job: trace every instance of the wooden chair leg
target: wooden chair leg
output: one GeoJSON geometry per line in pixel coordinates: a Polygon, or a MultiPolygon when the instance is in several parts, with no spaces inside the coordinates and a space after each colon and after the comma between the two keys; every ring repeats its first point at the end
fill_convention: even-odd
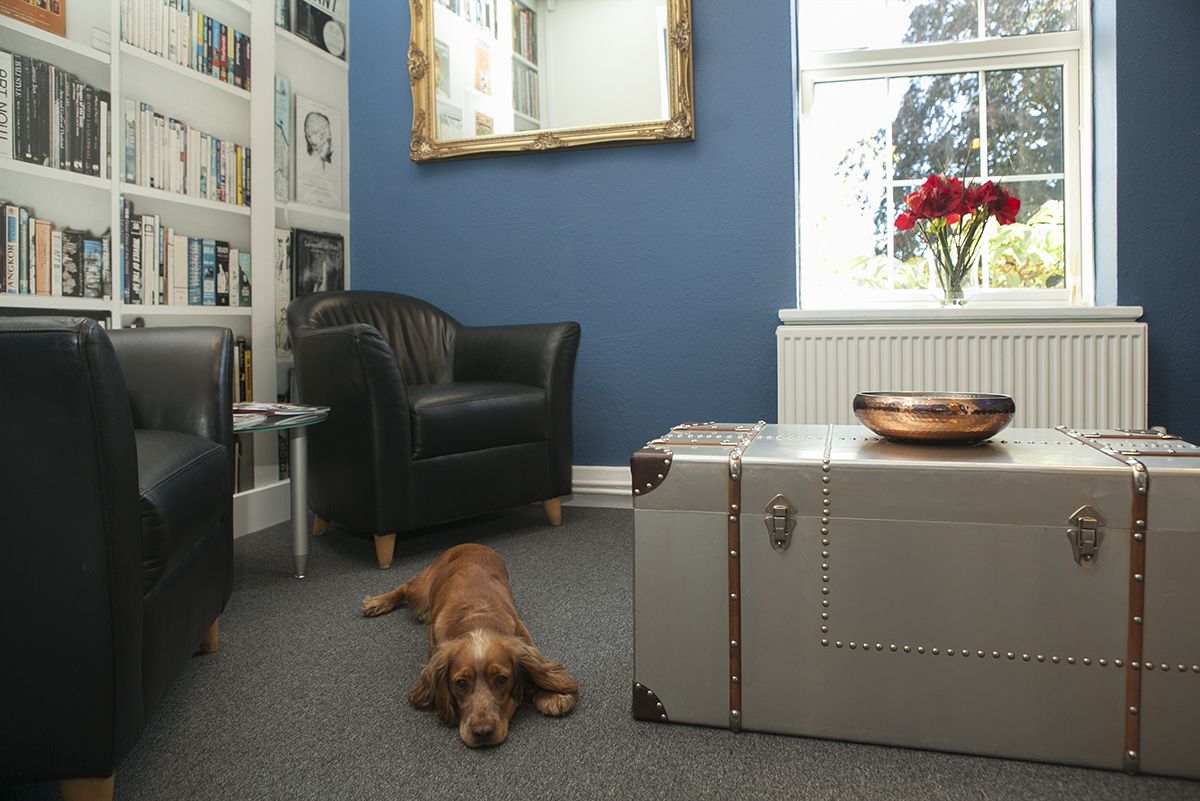
{"type": "Polygon", "coordinates": [[[312,529],[312,537],[320,537],[325,533],[328,527],[328,521],[315,514],[312,529]]]}
{"type": "Polygon", "coordinates": [[[559,498],[552,499],[543,501],[543,508],[549,523],[553,526],[561,526],[562,522],[561,499],[559,498]]]}
{"type": "Polygon", "coordinates": [[[200,652],[208,654],[215,652],[219,646],[219,632],[218,627],[219,619],[214,621],[202,640],[199,647],[200,652]]]}
{"type": "Polygon", "coordinates": [[[381,569],[386,569],[391,566],[393,559],[396,537],[395,533],[380,535],[375,535],[374,539],[377,561],[381,569]]]}
{"type": "Polygon", "coordinates": [[[104,778],[77,778],[58,781],[59,788],[64,801],[113,801],[115,775],[104,778]]]}

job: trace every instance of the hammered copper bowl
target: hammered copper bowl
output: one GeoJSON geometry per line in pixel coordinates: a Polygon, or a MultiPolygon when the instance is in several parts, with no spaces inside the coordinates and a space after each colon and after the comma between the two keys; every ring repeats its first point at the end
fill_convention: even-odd
{"type": "Polygon", "coordinates": [[[978,442],[992,437],[1011,423],[1015,410],[1015,403],[1010,396],[995,394],[934,392],[863,392],[855,396],[853,406],[855,415],[863,425],[881,436],[894,440],[926,442],[978,442]]]}

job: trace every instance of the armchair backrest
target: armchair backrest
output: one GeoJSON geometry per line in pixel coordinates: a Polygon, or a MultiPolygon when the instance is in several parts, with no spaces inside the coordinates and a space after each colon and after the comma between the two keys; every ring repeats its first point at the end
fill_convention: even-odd
{"type": "MultiPolygon", "coordinates": [[[[59,737],[57,753],[100,755],[125,751],[141,727],[141,529],[134,430],[125,383],[109,338],[93,320],[74,318],[0,317],[0,529],[4,543],[0,606],[6,610],[5,639],[16,658],[6,660],[6,684],[20,691],[11,693],[5,714],[11,721],[41,721],[59,737]]],[[[0,775],[34,775],[54,768],[44,741],[20,725],[0,726],[0,775]]]]}
{"type": "Polygon", "coordinates": [[[361,323],[375,327],[392,348],[405,383],[409,385],[444,383],[452,380],[454,344],[460,325],[454,318],[431,304],[413,297],[397,293],[354,290],[309,294],[293,300],[288,309],[288,325],[293,334],[302,327],[321,328],[361,323]]]}

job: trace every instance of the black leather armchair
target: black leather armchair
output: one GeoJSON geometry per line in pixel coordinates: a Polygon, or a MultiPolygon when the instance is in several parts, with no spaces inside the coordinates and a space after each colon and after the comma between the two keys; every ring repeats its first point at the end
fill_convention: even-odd
{"type": "Polygon", "coordinates": [[[169,683],[196,649],[211,651],[217,646],[217,623],[232,587],[232,497],[231,334],[222,328],[161,328],[106,332],[90,320],[70,318],[0,317],[0,494],[0,534],[6,541],[0,576],[0,608],[4,608],[3,724],[0,728],[0,781],[58,780],[66,798],[111,798],[115,771],[160,702],[169,683]]]}
{"type": "Polygon", "coordinates": [[[384,292],[344,291],[306,295],[291,302],[288,315],[300,401],[331,406],[330,417],[308,433],[308,502],[315,515],[314,534],[322,533],[329,520],[374,538],[379,567],[390,567],[397,533],[541,500],[552,525],[561,524],[560,496],[571,492],[573,374],[580,333],[577,322],[473,328],[463,325],[441,310],[414,297],[384,292]]]}

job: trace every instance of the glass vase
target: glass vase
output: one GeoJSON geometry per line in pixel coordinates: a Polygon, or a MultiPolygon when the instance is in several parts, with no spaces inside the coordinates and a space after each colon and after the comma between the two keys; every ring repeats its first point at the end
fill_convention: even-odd
{"type": "Polygon", "coordinates": [[[963,290],[961,279],[956,279],[952,278],[944,279],[939,275],[939,285],[942,291],[938,299],[941,306],[963,307],[967,304],[967,299],[963,290]]]}

